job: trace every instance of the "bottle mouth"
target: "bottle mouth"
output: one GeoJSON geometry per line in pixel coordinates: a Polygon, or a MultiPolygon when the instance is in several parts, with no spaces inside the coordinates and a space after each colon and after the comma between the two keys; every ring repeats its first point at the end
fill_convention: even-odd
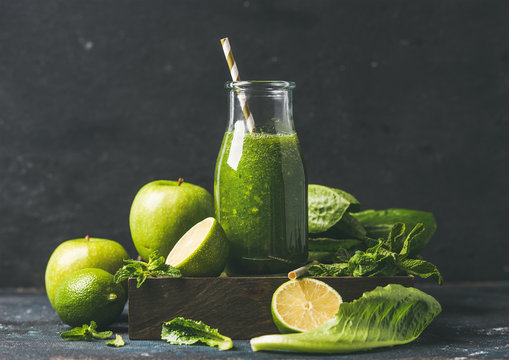
{"type": "Polygon", "coordinates": [[[257,81],[229,81],[225,83],[225,89],[232,91],[272,91],[293,90],[296,86],[294,82],[288,81],[259,80],[257,81]]]}

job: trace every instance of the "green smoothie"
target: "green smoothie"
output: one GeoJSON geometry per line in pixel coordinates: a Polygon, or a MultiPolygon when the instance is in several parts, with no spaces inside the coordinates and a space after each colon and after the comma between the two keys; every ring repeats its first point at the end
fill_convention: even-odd
{"type": "Polygon", "coordinates": [[[293,132],[278,134],[257,133],[236,135],[232,132],[226,132],[217,161],[214,184],[216,217],[226,232],[230,245],[230,256],[227,273],[242,275],[280,273],[295,269],[307,260],[307,186],[306,175],[297,134],[293,132]]]}

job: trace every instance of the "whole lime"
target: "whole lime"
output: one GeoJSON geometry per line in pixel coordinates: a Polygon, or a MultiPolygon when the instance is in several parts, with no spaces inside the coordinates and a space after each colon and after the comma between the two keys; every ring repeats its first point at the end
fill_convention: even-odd
{"type": "Polygon", "coordinates": [[[86,236],[85,238],[69,240],[62,243],[55,249],[50,258],[47,265],[45,275],[45,285],[47,294],[51,304],[54,306],[54,298],[57,290],[62,281],[68,276],[74,272],[86,268],[99,268],[107,271],[114,275],[116,271],[123,266],[123,260],[130,258],[125,249],[117,242],[110,240],[86,236]]]}
{"type": "Polygon", "coordinates": [[[96,322],[99,327],[107,326],[117,319],[124,307],[126,300],[126,295],[123,286],[114,282],[113,275],[104,270],[97,268],[86,268],[75,272],[70,275],[61,283],[56,292],[54,300],[54,308],[61,320],[65,323],[72,326],[80,326],[84,324],[89,324],[92,320],[96,322]]]}

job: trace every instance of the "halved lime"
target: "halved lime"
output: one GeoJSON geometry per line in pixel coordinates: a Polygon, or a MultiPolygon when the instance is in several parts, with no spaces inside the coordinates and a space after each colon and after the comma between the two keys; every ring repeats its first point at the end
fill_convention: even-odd
{"type": "Polygon", "coordinates": [[[225,233],[221,226],[215,218],[209,217],[196,224],[183,235],[170,252],[166,260],[166,264],[172,265],[180,270],[183,276],[199,276],[203,277],[208,276],[219,276],[225,267],[229,251],[228,242],[225,233]]]}
{"type": "Polygon", "coordinates": [[[331,319],[338,311],[343,298],[330,286],[322,281],[311,278],[302,278],[304,279],[292,280],[284,283],[274,292],[271,305],[271,309],[274,322],[281,333],[300,332],[310,330],[321,325],[327,320],[331,319]]]}

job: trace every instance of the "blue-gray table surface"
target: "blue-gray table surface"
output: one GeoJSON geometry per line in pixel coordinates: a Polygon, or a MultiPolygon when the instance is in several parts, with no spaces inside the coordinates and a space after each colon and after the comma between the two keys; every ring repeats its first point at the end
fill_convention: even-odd
{"type": "Polygon", "coordinates": [[[58,334],[70,328],[61,322],[51,307],[43,291],[31,289],[0,289],[0,359],[130,359],[134,358],[147,359],[186,358],[209,359],[215,358],[226,359],[315,359],[323,358],[368,359],[509,359],[509,282],[495,282],[491,283],[470,283],[448,284],[442,287],[421,284],[417,286],[435,297],[442,305],[443,311],[414,343],[362,353],[342,355],[324,355],[266,352],[252,352],[248,340],[234,340],[234,348],[229,351],[222,351],[204,346],[181,346],[171,345],[161,341],[130,341],[127,334],[128,324],[126,308],[119,321],[109,328],[122,335],[126,342],[126,346],[121,348],[113,348],[105,346],[105,341],[81,342],[63,341],[58,334]]]}

